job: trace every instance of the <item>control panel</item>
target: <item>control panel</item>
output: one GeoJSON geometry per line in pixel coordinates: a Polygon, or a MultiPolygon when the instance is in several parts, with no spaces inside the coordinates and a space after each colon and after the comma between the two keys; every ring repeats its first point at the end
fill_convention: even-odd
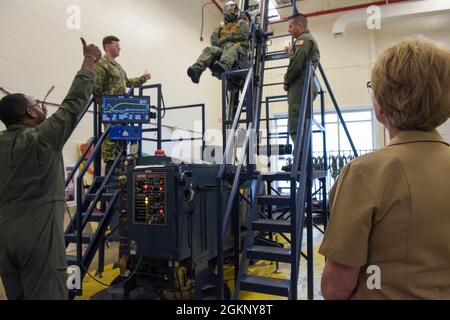
{"type": "Polygon", "coordinates": [[[142,172],[136,173],[135,171],[133,180],[134,190],[134,199],[133,222],[134,224],[157,225],[166,225],[166,172],[142,172]]]}

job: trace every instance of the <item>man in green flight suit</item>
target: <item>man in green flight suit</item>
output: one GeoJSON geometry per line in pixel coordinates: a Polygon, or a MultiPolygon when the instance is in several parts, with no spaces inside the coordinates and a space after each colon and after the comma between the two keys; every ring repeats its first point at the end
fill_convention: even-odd
{"type": "MultiPolygon", "coordinates": [[[[308,23],[307,18],[304,14],[297,13],[289,18],[289,23],[288,32],[294,37],[294,47],[285,48],[285,52],[289,54],[289,65],[284,78],[284,89],[288,94],[288,130],[293,142],[295,143],[297,132],[297,128],[303,89],[305,80],[306,66],[307,60],[311,60],[316,68],[320,59],[320,54],[317,42],[308,29],[308,23]]],[[[313,92],[313,99],[315,99],[318,93],[318,89],[314,81],[311,83],[313,92]]],[[[282,171],[291,171],[291,165],[282,166],[282,171]]]]}
{"type": "MultiPolygon", "coordinates": [[[[140,77],[134,78],[128,78],[126,73],[120,64],[115,59],[120,56],[121,47],[119,38],[112,36],[108,36],[103,39],[103,46],[105,54],[98,62],[95,69],[96,76],[94,88],[94,96],[97,104],[101,105],[101,95],[123,95],[127,93],[127,88],[138,87],[142,85],[150,79],[151,77],[150,73],[146,72],[140,77]]],[[[103,160],[106,164],[106,169],[108,172],[110,167],[120,151],[120,145],[121,144],[109,141],[109,135],[102,145],[102,156],[103,160]]]]}
{"type": "Polygon", "coordinates": [[[9,94],[0,101],[0,119],[8,128],[0,133],[0,273],[8,299],[59,300],[68,298],[66,251],[63,226],[65,207],[65,193],[62,149],[75,128],[78,116],[87,104],[92,94],[95,74],[93,73],[95,62],[102,57],[99,48],[92,44],[88,46],[82,38],[84,58],[82,67],[75,77],[71,89],[58,110],[46,120],[47,109],[44,103],[23,94],[9,94]]]}
{"type": "Polygon", "coordinates": [[[209,66],[214,76],[221,78],[222,73],[230,70],[240,55],[247,55],[249,45],[248,41],[249,37],[249,26],[245,17],[239,15],[239,9],[237,5],[234,1],[228,1],[224,7],[224,20],[213,32],[211,36],[211,46],[205,48],[195,64],[188,68],[187,73],[193,83],[198,84],[202,74],[209,66]]]}

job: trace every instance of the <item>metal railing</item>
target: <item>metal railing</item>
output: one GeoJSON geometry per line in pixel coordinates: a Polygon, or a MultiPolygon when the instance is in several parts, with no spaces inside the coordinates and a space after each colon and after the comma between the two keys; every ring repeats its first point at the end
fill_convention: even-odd
{"type": "Polygon", "coordinates": [[[143,128],[142,131],[144,133],[152,132],[156,132],[156,139],[152,138],[147,138],[143,137],[141,142],[139,142],[140,149],[139,156],[142,156],[142,141],[155,142],[158,150],[162,149],[164,143],[178,142],[185,141],[202,141],[201,154],[201,159],[204,160],[204,151],[206,147],[204,139],[205,135],[206,127],[205,104],[196,104],[184,105],[178,106],[166,107],[164,102],[162,90],[162,84],[155,84],[151,85],[146,85],[139,87],[139,95],[143,95],[144,90],[155,89],[157,94],[157,106],[151,106],[151,109],[156,111],[156,121],[154,128],[143,128]],[[166,112],[168,111],[184,109],[195,109],[199,107],[201,111],[202,127],[201,137],[197,137],[174,139],[163,139],[162,134],[162,126],[163,128],[162,120],[166,112]]]}
{"type": "MultiPolygon", "coordinates": [[[[232,210],[236,208],[236,204],[243,167],[246,157],[247,159],[247,175],[253,175],[255,167],[251,162],[249,150],[250,148],[250,140],[256,132],[257,124],[259,121],[260,108],[258,106],[253,114],[253,93],[251,89],[253,88],[253,66],[249,69],[225,73],[222,80],[224,84],[224,88],[226,91],[226,81],[225,77],[231,75],[246,74],[246,79],[239,101],[232,125],[226,140],[226,147],[223,156],[222,163],[218,171],[217,178],[217,197],[218,201],[217,230],[217,249],[218,271],[219,279],[223,279],[224,269],[224,260],[223,249],[225,235],[228,227],[232,210]],[[234,138],[243,112],[243,105],[246,100],[246,114],[247,128],[246,135],[238,161],[238,165],[234,173],[231,191],[225,210],[223,204],[223,189],[226,179],[227,169],[229,165],[228,161],[232,152],[234,138]]],[[[218,285],[218,297],[223,299],[224,285],[221,281],[218,285]]],[[[239,270],[238,261],[235,265],[235,271],[239,270]]],[[[224,99],[223,111],[226,110],[226,102],[224,99]]],[[[234,249],[239,251],[239,247],[234,249]]],[[[234,236],[239,237],[239,235],[234,236]]]]}

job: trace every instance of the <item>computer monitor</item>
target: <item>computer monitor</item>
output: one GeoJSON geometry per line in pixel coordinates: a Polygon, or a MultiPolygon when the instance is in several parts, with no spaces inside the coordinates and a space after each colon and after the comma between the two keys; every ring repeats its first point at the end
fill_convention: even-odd
{"type": "Polygon", "coordinates": [[[102,123],[106,123],[113,124],[117,123],[126,124],[148,124],[150,121],[150,97],[146,96],[102,96],[101,113],[101,119],[102,123]]]}

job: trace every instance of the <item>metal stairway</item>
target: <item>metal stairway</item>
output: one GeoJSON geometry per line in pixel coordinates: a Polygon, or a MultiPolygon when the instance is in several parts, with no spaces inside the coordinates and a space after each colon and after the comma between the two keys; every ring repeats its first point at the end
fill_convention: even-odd
{"type": "MultiPolygon", "coordinates": [[[[79,160],[74,170],[66,180],[66,187],[74,176],[77,171],[79,171],[76,181],[76,201],[77,205],[75,214],[71,219],[65,231],[65,237],[66,249],[71,244],[76,244],[76,255],[67,255],[67,262],[68,266],[79,266],[81,279],[83,280],[97,252],[99,253],[99,261],[97,270],[97,274],[101,275],[104,270],[104,249],[105,235],[114,213],[114,207],[119,197],[120,184],[114,181],[113,175],[115,170],[125,160],[127,143],[123,144],[122,152],[119,153],[106,176],[94,175],[92,183],[83,190],[84,184],[84,178],[89,168],[93,162],[99,158],[102,144],[109,132],[110,126],[105,131],[98,139],[94,137],[79,160]],[[85,231],[90,223],[96,223],[97,227],[93,231],[89,232],[85,231]],[[100,212],[96,207],[102,202],[102,211],[100,212]],[[88,153],[93,147],[93,151],[88,158],[88,153]]],[[[72,298],[76,295],[82,295],[82,290],[73,290],[69,293],[72,298]]],[[[93,170],[98,174],[98,170],[93,170]]]]}
{"type": "Polygon", "coordinates": [[[310,221],[312,216],[311,195],[312,182],[313,178],[324,179],[327,174],[317,172],[313,175],[312,166],[311,139],[312,135],[312,91],[310,86],[314,70],[312,64],[308,61],[307,66],[306,80],[298,125],[299,130],[295,144],[294,164],[290,173],[260,174],[258,178],[254,201],[253,199],[251,214],[247,228],[247,234],[241,258],[246,260],[241,264],[234,294],[235,299],[239,298],[240,290],[251,291],[269,294],[285,296],[291,299],[297,299],[297,287],[300,257],[304,226],[307,225],[308,253],[303,255],[307,260],[312,262],[312,234],[308,234],[313,230],[310,221]],[[256,260],[264,260],[288,263],[291,267],[289,280],[256,276],[245,274],[249,259],[256,260]],[[289,243],[289,248],[254,245],[254,231],[262,232],[272,238],[273,233],[278,233],[289,243]],[[281,195],[272,188],[271,184],[278,181],[290,181],[290,195],[281,195]],[[282,207],[285,213],[275,218],[273,210],[282,207]],[[261,188],[262,183],[267,184],[261,188]]]}
{"type": "MultiPolygon", "coordinates": [[[[268,0],[261,1],[261,22],[258,28],[254,28],[253,39],[253,68],[240,71],[247,74],[246,82],[239,100],[239,104],[233,121],[224,122],[223,127],[229,129],[228,134],[223,129],[224,162],[217,177],[218,202],[218,274],[223,280],[223,245],[224,235],[231,219],[235,243],[234,253],[235,287],[233,299],[239,299],[241,291],[250,291],[282,296],[292,299],[298,299],[297,285],[301,256],[307,261],[308,299],[313,299],[313,216],[312,195],[313,182],[316,178],[320,183],[320,188],[314,194],[321,192],[324,228],[327,220],[326,183],[328,165],[325,160],[323,171],[313,171],[312,150],[312,136],[317,133],[322,135],[323,151],[323,158],[327,160],[325,128],[325,94],[329,93],[356,157],[356,151],[322,67],[319,63],[307,62],[306,72],[294,151],[294,161],[291,172],[261,173],[257,171],[254,160],[261,150],[260,123],[266,121],[266,155],[270,158],[274,135],[269,132],[270,110],[268,105],[272,102],[288,101],[286,96],[265,97],[265,103],[262,98],[264,86],[283,85],[283,82],[264,84],[264,71],[273,69],[284,68],[288,66],[264,67],[267,61],[287,59],[288,55],[281,51],[267,52],[267,40],[291,35],[274,36],[267,32],[268,18],[268,0]],[[250,260],[263,260],[290,264],[290,279],[284,279],[255,276],[247,273],[250,260]],[[240,123],[246,123],[246,136],[236,169],[229,160],[233,138],[240,123]],[[250,206],[250,213],[248,217],[244,244],[240,243],[241,228],[239,222],[239,201],[244,201],[250,206]],[[321,118],[318,122],[313,116],[313,81],[319,88],[321,111],[321,118]],[[290,183],[289,194],[282,194],[272,186],[281,181],[290,183]],[[219,194],[224,187],[231,188],[231,194],[225,206],[219,194]],[[238,191],[242,188],[248,188],[249,183],[251,198],[247,199],[238,191]],[[306,227],[306,254],[301,251],[303,234],[306,227]],[[279,234],[288,246],[273,240],[274,233],[279,234]],[[252,146],[249,138],[256,134],[257,152],[252,146]],[[246,119],[241,120],[242,104],[246,104],[246,119]],[[261,110],[264,103],[266,108],[266,119],[261,119],[261,110]],[[319,71],[328,92],[323,89],[318,79],[319,71]]],[[[218,283],[218,298],[223,300],[223,284],[218,283]]],[[[227,100],[223,98],[222,109],[228,110],[227,100]]],[[[234,73],[226,73],[223,79],[224,83],[234,73]]],[[[287,141],[289,133],[285,133],[287,141]]]]}

